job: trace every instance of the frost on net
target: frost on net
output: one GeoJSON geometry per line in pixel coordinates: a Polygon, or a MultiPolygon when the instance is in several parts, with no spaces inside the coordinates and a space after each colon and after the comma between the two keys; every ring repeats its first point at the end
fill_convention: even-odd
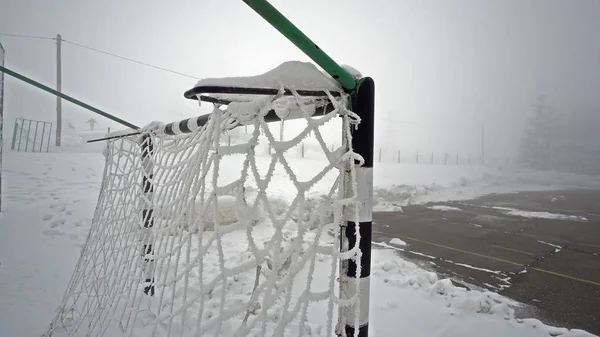
{"type": "MultiPolygon", "coordinates": [[[[354,259],[360,265],[358,246],[345,253],[339,253],[339,226],[348,219],[342,219],[343,208],[356,204],[354,161],[360,159],[351,148],[351,130],[360,121],[347,107],[347,97],[330,97],[335,106],[335,110],[317,118],[303,109],[295,137],[284,141],[277,141],[263,117],[273,108],[273,98],[228,109],[216,106],[207,124],[185,135],[168,136],[162,132],[162,124],[152,124],[145,128],[141,137],[111,140],[108,144],[103,182],[91,229],[59,309],[47,333],[51,336],[331,336],[338,321],[338,311],[343,307],[352,307],[357,298],[340,299],[338,279],[341,260],[354,259]],[[300,165],[290,158],[290,151],[309,135],[317,140],[323,153],[322,160],[300,165]],[[327,148],[320,129],[328,123],[340,122],[341,115],[344,143],[337,149],[327,148]],[[229,145],[222,140],[227,131],[241,123],[253,126],[247,141],[229,145]],[[258,149],[266,144],[274,150],[270,155],[260,155],[258,149]],[[294,191],[289,199],[276,197],[281,190],[294,191]],[[146,294],[153,287],[154,297],[146,294]]],[[[303,107],[303,98],[295,94],[294,99],[303,107]]]]}

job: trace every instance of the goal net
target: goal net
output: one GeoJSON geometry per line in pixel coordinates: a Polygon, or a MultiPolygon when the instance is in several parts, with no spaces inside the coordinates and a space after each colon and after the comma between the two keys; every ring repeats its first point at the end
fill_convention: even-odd
{"type": "Polygon", "coordinates": [[[46,336],[329,336],[344,333],[343,324],[359,325],[360,307],[357,303],[359,282],[340,294],[340,276],[350,260],[356,265],[356,275],[361,275],[360,250],[358,245],[349,246],[339,231],[349,220],[359,224],[357,200],[356,165],[362,159],[351,149],[352,131],[361,121],[349,108],[346,94],[317,98],[301,96],[291,87],[285,97],[283,87],[276,96],[260,96],[252,101],[216,105],[203,126],[199,118],[166,125],[153,123],[144,128],[139,136],[109,140],[105,153],[106,161],[101,189],[90,232],[56,315],[47,331],[46,336]],[[290,155],[290,150],[310,135],[316,140],[322,152],[320,159],[304,159],[290,155]],[[322,128],[331,123],[342,123],[342,145],[332,149],[323,139],[322,128]],[[295,135],[281,139],[268,125],[274,111],[280,119],[294,114],[294,124],[280,125],[295,135]],[[230,144],[222,139],[228,130],[248,126],[250,133],[242,142],[230,144]],[[262,150],[266,143],[272,148],[270,155],[262,150]],[[331,104],[327,110],[322,101],[331,104]]]}

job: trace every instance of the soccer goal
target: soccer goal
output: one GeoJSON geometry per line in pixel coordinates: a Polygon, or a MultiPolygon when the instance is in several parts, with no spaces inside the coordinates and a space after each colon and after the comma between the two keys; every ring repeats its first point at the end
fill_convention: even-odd
{"type": "MultiPolygon", "coordinates": [[[[214,104],[211,114],[167,124],[151,123],[134,134],[119,135],[107,140],[105,169],[100,193],[90,232],[56,315],[45,336],[368,336],[369,282],[371,246],[374,83],[369,77],[363,78],[351,68],[342,68],[332,61],[323,68],[333,75],[326,74],[310,63],[287,62],[265,74],[249,77],[204,79],[184,94],[186,98],[214,104]],[[307,137],[312,137],[320,146],[322,156],[308,160],[291,156],[291,150],[307,137]],[[332,149],[324,140],[326,125],[339,124],[341,146],[332,149]],[[234,144],[224,141],[223,134],[240,127],[248,127],[251,136],[234,144]],[[266,145],[273,150],[268,154],[258,152],[266,145]],[[273,125],[279,125],[279,135],[273,131],[273,125]],[[336,65],[335,73],[326,68],[336,65]]],[[[325,54],[313,43],[313,51],[325,54]]]]}

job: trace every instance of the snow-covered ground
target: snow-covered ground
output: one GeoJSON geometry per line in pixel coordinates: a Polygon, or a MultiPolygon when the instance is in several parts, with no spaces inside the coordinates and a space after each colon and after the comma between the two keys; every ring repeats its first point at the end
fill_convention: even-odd
{"type": "MultiPolygon", "coordinates": [[[[101,183],[104,159],[99,151],[90,152],[82,151],[54,153],[25,153],[5,152],[3,174],[3,210],[0,217],[0,336],[39,336],[44,333],[60,302],[88,232],[101,183]]],[[[373,336],[590,336],[583,331],[549,327],[534,319],[515,319],[511,307],[519,304],[492,292],[469,290],[455,286],[447,279],[439,279],[437,275],[399,257],[393,245],[403,245],[402,240],[394,240],[374,246],[371,285],[370,331],[373,336]]],[[[488,193],[584,186],[600,186],[595,178],[553,173],[543,174],[478,167],[455,167],[381,164],[375,167],[377,208],[391,210],[410,203],[469,198],[488,193]]],[[[289,159],[296,172],[315,166],[316,160],[289,159]]],[[[274,194],[286,200],[291,194],[285,186],[275,184],[274,194]]]]}

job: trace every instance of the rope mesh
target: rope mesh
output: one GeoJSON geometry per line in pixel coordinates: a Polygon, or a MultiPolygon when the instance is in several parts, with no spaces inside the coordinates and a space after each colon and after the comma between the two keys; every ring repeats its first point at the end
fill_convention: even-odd
{"type": "Polygon", "coordinates": [[[347,97],[329,97],[336,109],[320,117],[312,117],[303,104],[303,99],[294,92],[293,100],[300,106],[303,127],[290,141],[276,140],[264,118],[279,97],[263,97],[249,103],[232,105],[226,109],[216,105],[207,124],[187,134],[168,136],[160,124],[149,124],[139,138],[123,138],[108,141],[103,182],[91,229],[58,311],[47,332],[48,336],[318,336],[332,336],[336,319],[340,325],[338,310],[344,307],[352,308],[357,298],[340,298],[338,288],[339,266],[350,258],[360,264],[358,246],[340,254],[339,228],[349,219],[343,219],[343,209],[356,203],[354,162],[361,159],[351,149],[351,128],[359,123],[358,117],[347,109],[347,97]],[[324,160],[307,165],[287,158],[287,152],[309,135],[318,139],[324,160]],[[343,143],[338,149],[328,148],[320,132],[321,126],[338,120],[337,115],[343,118],[343,143]],[[254,126],[250,139],[242,144],[222,145],[222,134],[241,123],[254,126]],[[260,156],[256,152],[266,141],[274,150],[270,156],[260,156]],[[275,197],[278,191],[291,191],[294,196],[285,200],[275,197]]]}

